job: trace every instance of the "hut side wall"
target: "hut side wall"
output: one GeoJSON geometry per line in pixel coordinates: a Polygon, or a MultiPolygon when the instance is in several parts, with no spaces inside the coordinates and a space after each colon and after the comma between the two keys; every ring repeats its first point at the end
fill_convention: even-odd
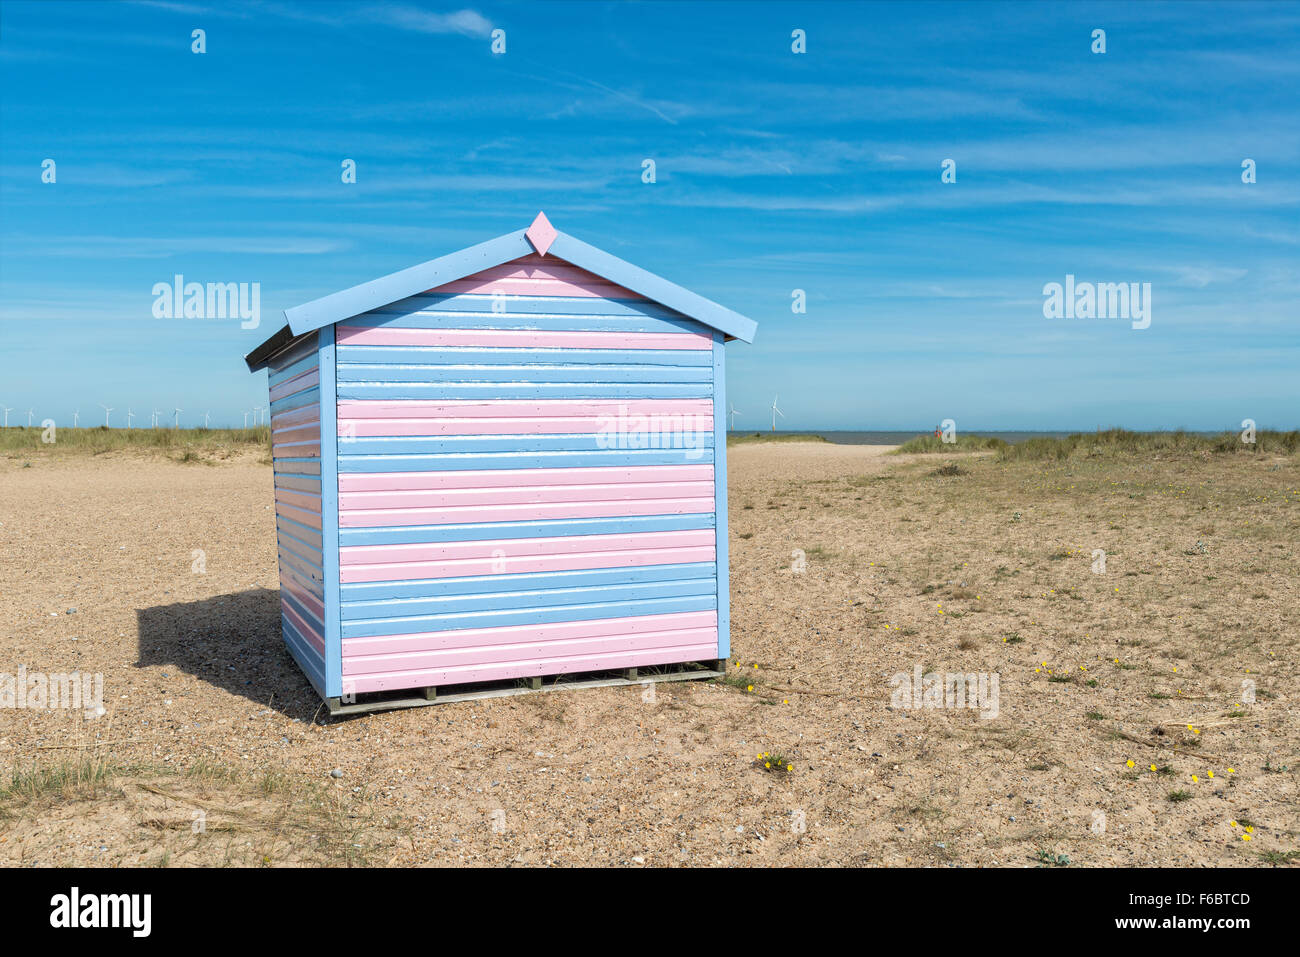
{"type": "Polygon", "coordinates": [[[319,367],[318,334],[312,334],[271,360],[268,366],[276,520],[279,561],[282,631],[287,647],[319,692],[326,695],[325,662],[326,656],[325,571],[322,512],[321,371],[319,367]]]}
{"type": "Polygon", "coordinates": [[[711,659],[719,656],[714,381],[721,341],[704,325],[565,263],[530,256],[336,325],[341,672],[344,694],[711,659]]]}

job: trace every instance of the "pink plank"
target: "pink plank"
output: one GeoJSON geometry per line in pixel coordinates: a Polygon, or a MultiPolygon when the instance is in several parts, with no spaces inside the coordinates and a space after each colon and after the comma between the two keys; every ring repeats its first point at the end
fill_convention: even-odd
{"type": "Polygon", "coordinates": [[[340,509],[346,511],[357,510],[491,506],[513,504],[546,504],[583,501],[598,502],[608,501],[713,497],[712,481],[698,482],[626,482],[586,485],[529,485],[518,487],[390,490],[346,493],[340,496],[340,509]]]}
{"type": "Polygon", "coordinates": [[[291,606],[286,602],[282,600],[282,609],[284,614],[295,626],[301,634],[319,654],[324,655],[324,640],[314,625],[305,619],[291,606]]]}
{"type": "Polygon", "coordinates": [[[414,562],[348,566],[341,569],[341,582],[397,581],[499,574],[512,574],[554,571],[646,566],[661,564],[678,564],[715,561],[714,545],[704,546],[624,551],[606,551],[525,557],[469,559],[438,562],[414,562]]]}
{"type": "Polygon", "coordinates": [[[604,502],[544,503],[456,508],[380,509],[353,510],[339,513],[342,527],[385,527],[415,525],[601,517],[614,517],[638,515],[705,514],[714,512],[713,497],[680,499],[645,499],[604,502]]]}
{"type": "Polygon", "coordinates": [[[290,575],[283,575],[281,579],[281,590],[291,595],[301,604],[318,620],[324,620],[324,609],[323,604],[319,598],[308,590],[294,577],[290,575]]]}
{"type": "Polygon", "coordinates": [[[302,442],[298,443],[272,444],[272,458],[303,458],[307,457],[320,458],[320,446],[318,442],[302,442]]]}
{"type": "Polygon", "coordinates": [[[296,428],[289,428],[281,430],[273,430],[273,443],[284,444],[307,441],[319,442],[321,436],[319,423],[296,428]]]}
{"type": "Polygon", "coordinates": [[[319,385],[319,371],[316,367],[306,372],[283,382],[270,389],[269,397],[272,402],[319,385]]]}
{"type": "Polygon", "coordinates": [[[715,535],[714,529],[685,530],[591,535],[578,535],[454,542],[355,546],[340,547],[340,563],[345,566],[379,562],[428,561],[454,559],[552,555],[573,552],[585,553],[602,551],[693,546],[713,544],[715,535]]]}
{"type": "Polygon", "coordinates": [[[276,514],[301,523],[317,530],[321,530],[321,516],[319,512],[306,510],[281,503],[277,503],[276,514]]]}
{"type": "Polygon", "coordinates": [[[271,426],[273,430],[281,429],[319,422],[319,406],[314,403],[271,416],[271,426]]]}
{"type": "Polygon", "coordinates": [[[348,638],[343,640],[342,656],[378,655],[544,641],[552,639],[563,640],[688,629],[711,628],[716,631],[717,623],[716,610],[617,617],[570,622],[499,626],[386,636],[348,638]]]}
{"type": "Polygon", "coordinates": [[[702,350],[712,349],[712,337],[691,332],[667,333],[592,331],[455,329],[423,329],[386,326],[368,327],[340,325],[336,328],[340,345],[441,346],[524,348],[702,350]]]}
{"type": "Polygon", "coordinates": [[[473,665],[528,662],[585,655],[604,654],[681,647],[717,647],[717,628],[704,628],[635,634],[623,634],[571,640],[552,640],[399,655],[365,656],[344,658],[343,675],[356,675],[473,665]]]}
{"type": "MultiPolygon", "coordinates": [[[[543,434],[599,434],[617,427],[616,421],[608,416],[590,417],[524,418],[360,419],[338,419],[340,436],[437,436],[491,434],[498,435],[543,434]]],[[[713,416],[684,416],[680,428],[673,422],[660,428],[639,430],[645,432],[674,434],[683,430],[696,433],[711,433],[713,429],[713,416]]]]}
{"type": "Polygon", "coordinates": [[[539,675],[549,675],[655,665],[710,659],[717,657],[717,643],[713,644],[545,659],[521,663],[453,666],[444,668],[362,675],[346,678],[345,689],[355,693],[511,679],[539,675]]]}
{"type": "Polygon", "coordinates": [[[321,506],[321,499],[319,495],[312,495],[287,489],[277,488],[274,493],[275,502],[296,506],[304,509],[320,511],[321,506]]]}
{"type": "Polygon", "coordinates": [[[354,419],[378,418],[505,417],[605,415],[614,417],[688,415],[712,415],[712,399],[567,400],[563,399],[517,400],[366,400],[344,399],[338,401],[338,414],[341,418],[354,419]]]}
{"type": "Polygon", "coordinates": [[[518,487],[532,484],[561,485],[580,485],[619,482],[676,481],[713,481],[713,464],[650,466],[470,470],[462,471],[390,472],[372,473],[341,473],[338,478],[339,492],[354,492],[408,489],[518,487]]]}

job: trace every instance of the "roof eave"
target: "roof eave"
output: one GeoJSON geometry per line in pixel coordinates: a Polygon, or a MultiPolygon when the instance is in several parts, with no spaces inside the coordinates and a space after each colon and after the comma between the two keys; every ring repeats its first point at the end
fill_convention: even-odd
{"type": "MultiPolygon", "coordinates": [[[[468,248],[285,310],[285,319],[294,338],[535,252],[523,229],[468,248]]],[[[725,338],[753,342],[757,322],[575,238],[559,231],[546,252],[723,332],[725,338]]],[[[271,340],[248,355],[249,367],[255,372],[252,361],[271,340]]]]}

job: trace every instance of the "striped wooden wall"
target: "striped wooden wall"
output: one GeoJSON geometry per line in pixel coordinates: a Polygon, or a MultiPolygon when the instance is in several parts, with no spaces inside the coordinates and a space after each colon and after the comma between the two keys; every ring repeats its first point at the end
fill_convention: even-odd
{"type": "Polygon", "coordinates": [[[321,376],[318,357],[318,334],[312,334],[269,362],[269,374],[272,447],[283,637],[290,651],[322,695],[326,688],[325,563],[323,555],[322,493],[321,376]]]}
{"type": "Polygon", "coordinates": [[[342,323],[336,326],[340,604],[343,691],[355,693],[710,659],[719,656],[715,505],[714,350],[722,348],[711,329],[553,257],[528,256],[342,323]],[[662,417],[649,441],[602,441],[602,432],[621,415],[634,426],[662,417]]]}

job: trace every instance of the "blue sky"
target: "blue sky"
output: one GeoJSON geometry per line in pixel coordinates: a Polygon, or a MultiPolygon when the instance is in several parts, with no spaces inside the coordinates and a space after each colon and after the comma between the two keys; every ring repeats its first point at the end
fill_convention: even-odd
{"type": "Polygon", "coordinates": [[[1300,5],[1256,4],[531,3],[440,7],[378,3],[182,2],[0,2],[0,404],[65,423],[103,421],[96,402],[142,413],[181,406],[184,425],[211,411],[214,424],[241,424],[243,410],[265,403],[265,374],[248,375],[241,356],[279,327],[282,309],[524,226],[543,208],[557,227],[758,320],[757,342],[728,346],[729,386],[741,429],[763,427],[775,392],[791,428],[924,429],[951,417],[961,429],[1230,428],[1251,417],[1262,427],[1300,428],[1300,5]],[[179,272],[192,282],[260,282],[263,323],[153,318],[153,286],[179,272]],[[1079,281],[1151,283],[1151,327],[1113,319],[1044,319],[1042,286],[1074,274],[1079,281]],[[357,161],[357,183],[341,183],[343,159],[357,161]],[[807,313],[791,312],[792,289],[806,290],[807,313]],[[193,29],[206,30],[207,53],[191,53],[193,29]],[[807,31],[807,53],[791,52],[793,29],[807,31]],[[941,183],[941,163],[956,160],[957,182],[941,183]],[[40,182],[44,159],[56,160],[56,183],[40,182]],[[1256,161],[1257,183],[1241,182],[1244,158],[1256,161]],[[493,54],[490,34],[505,29],[506,53],[493,54]],[[1106,30],[1106,53],[1090,52],[1096,28],[1106,30]],[[656,161],[656,183],[641,182],[645,158],[656,161]]]}

